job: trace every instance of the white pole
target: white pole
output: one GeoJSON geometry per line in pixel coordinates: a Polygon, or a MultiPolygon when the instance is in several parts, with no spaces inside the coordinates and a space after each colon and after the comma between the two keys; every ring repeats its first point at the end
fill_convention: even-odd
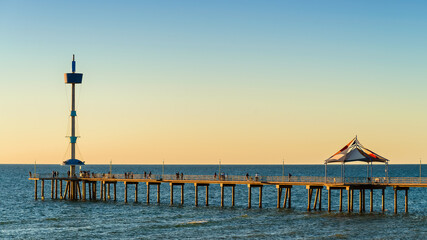
{"type": "Polygon", "coordinates": [[[221,175],[221,159],[219,159],[219,178],[221,175]]]}
{"type": "Polygon", "coordinates": [[[162,180],[164,177],[164,159],[162,162],[162,180]]]}
{"type": "Polygon", "coordinates": [[[284,172],[285,174],[284,169],[284,159],[283,157],[282,166],[282,182],[284,179],[284,172]]]}
{"type": "Polygon", "coordinates": [[[34,173],[36,178],[36,159],[35,161],[34,168],[34,173]]]}
{"type": "Polygon", "coordinates": [[[325,163],[325,184],[327,181],[327,163],[325,163]]]}
{"type": "Polygon", "coordinates": [[[345,162],[343,162],[343,183],[345,183],[345,162]]]}
{"type": "Polygon", "coordinates": [[[422,167],[421,158],[420,158],[419,173],[420,182],[421,184],[422,176],[422,167]]]}
{"type": "Polygon", "coordinates": [[[112,159],[110,159],[110,178],[112,175],[112,159]]]}

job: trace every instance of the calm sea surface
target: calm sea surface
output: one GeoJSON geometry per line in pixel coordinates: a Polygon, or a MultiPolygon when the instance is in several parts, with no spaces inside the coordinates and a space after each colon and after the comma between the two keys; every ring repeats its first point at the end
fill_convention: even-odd
{"type": "MultiPolygon", "coordinates": [[[[367,197],[367,213],[358,214],[358,192],[355,192],[355,213],[337,212],[339,191],[333,191],[332,198],[333,212],[324,211],[327,206],[327,195],[325,190],[322,201],[323,211],[306,212],[307,192],[304,186],[294,186],[292,193],[292,209],[276,209],[276,186],[268,186],[263,188],[263,208],[258,210],[258,189],[253,190],[252,209],[247,209],[247,188],[244,184],[236,186],[236,206],[231,208],[231,189],[225,188],[225,207],[220,209],[220,185],[211,185],[209,191],[209,207],[204,206],[205,195],[202,187],[199,191],[199,207],[194,207],[194,186],[190,184],[185,185],[185,205],[179,206],[180,188],[175,189],[175,206],[169,206],[169,187],[166,183],[161,186],[161,205],[156,204],[156,188],[151,189],[151,205],[145,204],[146,192],[144,186],[139,188],[139,203],[131,203],[134,198],[133,187],[129,187],[129,204],[123,203],[124,192],[122,183],[117,184],[117,193],[118,201],[75,202],[50,199],[50,180],[45,183],[45,201],[34,200],[34,182],[28,180],[28,171],[34,172],[34,165],[0,165],[0,239],[7,239],[164,239],[228,239],[232,238],[239,239],[427,239],[427,189],[419,188],[411,188],[409,192],[409,213],[404,214],[404,191],[399,194],[399,214],[393,214],[393,192],[391,188],[386,189],[386,213],[381,213],[381,200],[380,191],[374,191],[374,213],[369,213],[369,201],[367,197]]],[[[282,176],[282,166],[265,166],[223,165],[220,170],[230,175],[260,174],[282,176]]],[[[218,171],[218,166],[208,165],[165,165],[165,174],[174,174],[178,171],[188,175],[212,175],[218,171]]],[[[290,173],[294,176],[324,176],[324,165],[294,165],[285,167],[285,175],[290,173]]],[[[153,174],[161,174],[161,165],[113,165],[113,173],[122,173],[127,172],[140,173],[152,171],[153,174]]],[[[419,177],[419,165],[389,165],[389,177],[419,177]]],[[[346,167],[346,176],[366,176],[366,166],[352,165],[346,167]]],[[[66,172],[69,168],[56,165],[37,165],[37,173],[46,173],[54,171],[66,172]]],[[[88,165],[81,169],[99,173],[109,172],[109,165],[88,165]]],[[[328,176],[340,176],[340,167],[332,165],[328,167],[328,176]]],[[[384,176],[384,166],[378,165],[374,167],[374,176],[384,176]]],[[[344,192],[344,210],[348,206],[344,192]]],[[[423,176],[427,176],[427,166],[424,166],[423,176]]]]}

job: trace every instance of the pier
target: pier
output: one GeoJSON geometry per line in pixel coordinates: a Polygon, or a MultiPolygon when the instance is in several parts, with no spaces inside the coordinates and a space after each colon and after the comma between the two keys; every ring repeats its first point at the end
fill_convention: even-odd
{"type": "Polygon", "coordinates": [[[373,213],[373,191],[381,191],[381,211],[385,212],[385,191],[388,187],[394,190],[394,213],[398,213],[398,205],[397,196],[403,191],[405,197],[404,208],[407,213],[409,209],[408,202],[410,188],[427,187],[427,177],[389,177],[367,178],[349,178],[343,179],[335,177],[273,176],[260,176],[256,177],[236,176],[217,177],[205,175],[187,175],[181,178],[174,175],[152,175],[150,179],[142,174],[127,175],[123,174],[92,174],[88,176],[78,176],[70,177],[59,174],[55,176],[51,174],[35,174],[28,179],[34,181],[34,198],[38,200],[38,189],[40,184],[40,200],[45,200],[45,182],[50,182],[51,192],[51,199],[63,199],[79,201],[94,200],[106,201],[111,200],[111,185],[113,185],[113,201],[117,201],[116,184],[124,183],[124,202],[128,203],[128,185],[135,186],[134,201],[138,203],[138,184],[146,184],[146,203],[150,204],[150,185],[157,185],[157,203],[160,203],[160,189],[162,185],[169,185],[170,191],[170,205],[174,205],[174,186],[179,186],[181,191],[181,198],[180,205],[184,204],[185,185],[194,185],[194,205],[199,207],[199,190],[201,186],[205,191],[205,205],[209,207],[209,186],[217,183],[220,187],[220,207],[224,207],[224,188],[229,186],[232,190],[231,195],[231,207],[235,206],[235,185],[247,185],[248,209],[252,208],[252,190],[258,188],[259,192],[258,207],[262,208],[263,196],[272,197],[275,193],[263,194],[263,186],[270,185],[276,186],[277,194],[277,208],[291,208],[292,199],[291,191],[293,187],[307,187],[307,211],[322,209],[322,191],[327,190],[327,211],[333,211],[331,191],[339,191],[339,209],[334,209],[343,212],[344,192],[346,192],[347,212],[353,212],[355,191],[359,199],[359,213],[366,212],[366,191],[369,195],[369,211],[373,213]],[[75,194],[73,197],[73,190],[71,186],[75,186],[75,194]],[[99,194],[96,190],[99,185],[99,194]],[[59,184],[59,195],[58,192],[58,182],[59,184]],[[65,189],[62,188],[65,182],[65,189]]]}
{"type": "Polygon", "coordinates": [[[51,199],[64,199],[76,201],[96,200],[105,201],[111,200],[111,184],[113,188],[113,201],[117,201],[117,183],[124,183],[124,202],[128,203],[129,188],[134,187],[134,202],[138,202],[138,186],[146,184],[146,203],[150,204],[150,189],[152,185],[157,186],[157,204],[161,199],[161,193],[160,189],[162,185],[169,185],[170,191],[170,205],[174,205],[174,187],[180,187],[180,204],[184,205],[185,185],[194,185],[194,205],[199,206],[199,189],[205,192],[205,205],[209,207],[209,187],[217,183],[220,187],[220,206],[225,207],[225,197],[224,188],[231,187],[231,206],[235,207],[235,185],[247,185],[247,209],[252,208],[252,190],[259,190],[258,208],[263,208],[263,196],[271,197],[272,193],[263,193],[264,186],[276,186],[277,194],[277,208],[292,208],[292,188],[300,186],[307,188],[307,211],[322,209],[322,196],[323,190],[327,190],[327,211],[332,211],[332,191],[339,191],[339,206],[338,211],[343,212],[344,191],[347,196],[347,212],[353,212],[355,191],[359,198],[359,213],[366,212],[366,191],[369,195],[369,211],[373,213],[374,191],[381,191],[381,201],[382,207],[381,211],[385,212],[385,190],[393,187],[394,195],[394,213],[398,213],[398,193],[404,191],[405,197],[405,212],[408,212],[408,193],[410,188],[419,187],[427,187],[427,177],[422,178],[420,169],[420,177],[388,177],[388,164],[389,160],[364,147],[359,141],[357,136],[337,152],[325,161],[325,176],[320,177],[306,176],[228,176],[222,175],[218,176],[196,175],[155,175],[129,174],[89,174],[82,172],[76,174],[76,166],[82,166],[86,163],[78,159],[76,154],[77,140],[76,122],[77,114],[75,101],[76,85],[82,84],[83,73],[76,73],[76,64],[75,58],[73,54],[71,73],[65,73],[64,77],[65,83],[71,87],[71,101],[70,118],[71,122],[70,143],[70,158],[61,163],[71,168],[65,175],[55,173],[49,174],[31,174],[29,179],[34,181],[34,199],[38,199],[38,190],[40,182],[40,199],[45,201],[45,182],[50,182],[51,192],[51,199]],[[345,177],[345,163],[356,162],[367,162],[367,178],[345,177]],[[327,175],[327,164],[341,163],[341,177],[331,177],[327,175]],[[382,177],[373,176],[372,166],[373,162],[384,163],[386,176],[382,177]]]}

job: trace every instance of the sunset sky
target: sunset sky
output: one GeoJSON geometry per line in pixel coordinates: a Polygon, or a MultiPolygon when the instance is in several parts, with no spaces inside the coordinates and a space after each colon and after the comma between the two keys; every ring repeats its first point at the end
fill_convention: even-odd
{"type": "Polygon", "coordinates": [[[70,98],[70,88],[64,84],[63,74],[71,71],[72,54],[76,54],[77,72],[83,72],[83,84],[77,88],[80,159],[89,164],[108,164],[112,158],[114,164],[169,164],[216,164],[220,158],[223,164],[281,164],[284,157],[286,164],[320,164],[346,144],[356,135],[364,146],[396,163],[418,163],[421,157],[427,163],[427,3],[423,1],[228,1],[29,1],[1,0],[0,5],[0,67],[1,71],[0,106],[0,163],[23,163],[58,164],[69,158],[67,132],[70,98]]]}

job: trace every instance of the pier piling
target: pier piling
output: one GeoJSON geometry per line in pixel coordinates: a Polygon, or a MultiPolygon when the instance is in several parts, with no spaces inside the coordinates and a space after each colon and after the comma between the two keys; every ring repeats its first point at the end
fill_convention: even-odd
{"type": "Polygon", "coordinates": [[[147,186],[146,203],[149,204],[150,202],[150,184],[148,181],[146,184],[147,186]]]}
{"type": "Polygon", "coordinates": [[[408,211],[408,188],[406,188],[405,191],[405,213],[409,212],[408,211]]]}
{"type": "Polygon", "coordinates": [[[232,207],[236,206],[235,205],[235,185],[232,185],[232,207]]]}
{"type": "Polygon", "coordinates": [[[252,185],[248,184],[248,209],[252,208],[251,207],[251,186],[252,185]]]}
{"type": "MultiPolygon", "coordinates": [[[[173,183],[170,183],[170,204],[172,207],[173,203],[173,183]]],[[[197,186],[196,188],[196,207],[197,205],[197,186]]]]}
{"type": "Polygon", "coordinates": [[[44,180],[42,180],[41,189],[41,200],[44,200],[44,180]]]}
{"type": "Polygon", "coordinates": [[[124,202],[127,203],[127,182],[124,182],[124,202]]]}
{"type": "Polygon", "coordinates": [[[37,180],[35,180],[34,183],[35,188],[34,191],[34,199],[37,200],[37,180]]]}
{"type": "Polygon", "coordinates": [[[63,187],[62,180],[60,180],[60,198],[62,201],[63,197],[63,187]]]}
{"type": "Polygon", "coordinates": [[[135,183],[135,203],[139,202],[138,201],[138,183],[135,183]]]}
{"type": "Polygon", "coordinates": [[[55,179],[55,199],[59,198],[56,196],[58,196],[57,191],[58,193],[58,181],[59,180],[55,179]]]}
{"type": "Polygon", "coordinates": [[[160,203],[160,184],[161,183],[157,184],[157,203],[160,203]]]}
{"type": "Polygon", "coordinates": [[[182,184],[181,187],[181,205],[185,204],[184,203],[184,184],[182,184]]]}
{"type": "Polygon", "coordinates": [[[116,183],[114,183],[114,201],[118,200],[117,199],[116,190],[116,183]]]}

